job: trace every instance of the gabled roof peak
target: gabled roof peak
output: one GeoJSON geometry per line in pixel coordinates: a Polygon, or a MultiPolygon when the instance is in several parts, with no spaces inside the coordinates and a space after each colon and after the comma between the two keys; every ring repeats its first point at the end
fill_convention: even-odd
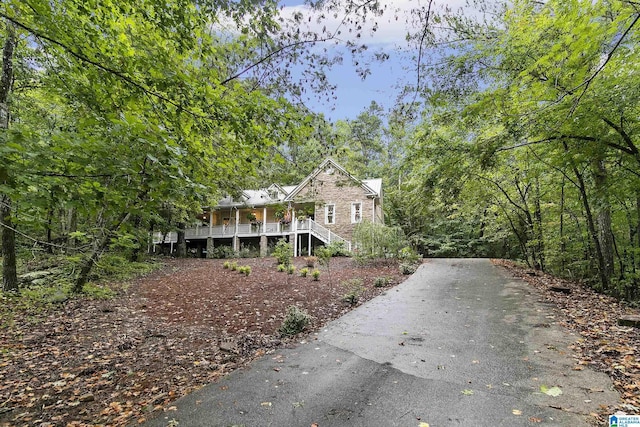
{"type": "Polygon", "coordinates": [[[380,193],[374,190],[362,180],[359,179],[350,174],[347,170],[330,157],[328,157],[310,174],[288,194],[285,200],[287,201],[291,200],[313,179],[323,171],[333,173],[333,170],[328,171],[328,169],[334,169],[339,171],[339,172],[355,182],[363,188],[367,195],[378,196],[380,193]]]}

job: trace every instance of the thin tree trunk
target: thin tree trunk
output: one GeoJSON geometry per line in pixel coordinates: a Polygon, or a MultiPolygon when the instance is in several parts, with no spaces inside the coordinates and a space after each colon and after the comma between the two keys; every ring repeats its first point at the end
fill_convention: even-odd
{"type": "Polygon", "coordinates": [[[565,178],[563,175],[561,186],[560,214],[559,222],[560,242],[560,254],[561,272],[564,274],[566,267],[566,263],[565,259],[566,255],[566,244],[564,236],[564,221],[565,199],[565,178]]]}
{"type": "Polygon", "coordinates": [[[540,193],[539,182],[536,177],[535,184],[535,189],[534,212],[533,218],[534,220],[534,234],[536,241],[536,249],[538,253],[540,270],[545,271],[545,256],[544,252],[545,248],[543,230],[542,221],[542,217],[540,199],[540,193]]]}
{"type": "Polygon", "coordinates": [[[598,235],[604,261],[604,274],[610,279],[614,274],[614,268],[615,264],[614,257],[614,241],[611,224],[611,208],[606,188],[607,172],[602,160],[595,160],[592,165],[593,166],[596,195],[597,210],[596,221],[598,229],[598,235]]]}
{"type": "MultiPolygon", "coordinates": [[[[12,201],[9,195],[5,194],[0,194],[0,225],[2,229],[3,279],[3,291],[18,292],[18,285],[16,265],[15,238],[15,232],[12,215],[12,201]]],[[[9,99],[11,91],[13,79],[13,59],[16,42],[16,34],[14,25],[7,21],[6,27],[7,34],[3,50],[2,74],[0,78],[0,131],[6,131],[9,127],[10,118],[9,99]]],[[[0,182],[5,185],[10,185],[11,178],[6,167],[0,165],[0,182]]]]}
{"type": "Polygon", "coordinates": [[[89,275],[93,267],[107,247],[109,245],[112,235],[119,230],[122,225],[128,220],[130,214],[126,212],[121,218],[117,224],[111,229],[106,231],[90,256],[83,264],[74,284],[73,291],[75,293],[81,293],[85,284],[87,283],[89,275]]]}
{"type": "Polygon", "coordinates": [[[143,243],[139,233],[139,228],[142,222],[142,219],[140,215],[135,215],[132,222],[133,222],[134,235],[135,235],[137,242],[137,246],[133,248],[130,258],[130,262],[136,262],[140,260],[142,250],[141,248],[143,243]]]}
{"type": "MultiPolygon", "coordinates": [[[[578,182],[579,193],[584,207],[588,230],[595,249],[595,255],[597,263],[597,269],[600,286],[603,290],[607,290],[609,286],[609,278],[606,274],[605,262],[598,234],[592,213],[587,194],[585,183],[582,175],[575,165],[572,163],[572,168],[578,182]]],[[[565,150],[568,151],[568,146],[564,143],[565,150]]]]}

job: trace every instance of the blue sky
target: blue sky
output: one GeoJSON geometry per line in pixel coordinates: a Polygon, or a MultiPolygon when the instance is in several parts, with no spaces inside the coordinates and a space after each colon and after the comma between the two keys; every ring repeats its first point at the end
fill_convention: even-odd
{"type": "MultiPolygon", "coordinates": [[[[364,80],[358,76],[350,58],[345,58],[342,65],[335,65],[328,75],[329,81],[337,86],[335,95],[337,99],[327,101],[325,97],[306,101],[307,106],[316,112],[324,113],[326,117],[333,121],[341,119],[353,119],[370,105],[371,101],[375,101],[386,109],[392,107],[398,92],[396,86],[407,77],[407,72],[404,68],[410,66],[408,62],[400,60],[400,55],[394,50],[398,43],[402,43],[406,30],[403,23],[398,23],[392,28],[386,28],[374,37],[369,37],[365,42],[375,51],[383,50],[391,55],[391,59],[382,63],[372,63],[372,73],[364,80]]],[[[309,13],[301,0],[287,0],[279,2],[285,6],[282,13],[287,14],[301,9],[305,15],[309,13]]],[[[326,26],[338,25],[337,21],[331,22],[331,19],[326,26]]]]}
{"type": "MultiPolygon", "coordinates": [[[[407,24],[412,14],[412,8],[423,7],[429,2],[422,0],[379,0],[380,6],[387,9],[384,16],[375,19],[379,26],[375,33],[363,32],[362,40],[370,47],[370,51],[384,51],[390,55],[390,59],[382,63],[372,63],[370,76],[363,80],[358,76],[350,58],[345,58],[344,63],[334,67],[328,76],[331,83],[337,85],[336,95],[337,99],[329,102],[312,99],[306,103],[313,111],[324,113],[326,117],[333,121],[341,119],[353,119],[370,105],[373,99],[386,110],[393,107],[401,87],[406,83],[415,82],[416,76],[414,63],[409,59],[411,52],[407,52],[407,43],[405,39],[407,32],[407,24]],[[405,53],[400,53],[398,49],[403,49],[405,53]]],[[[282,12],[286,16],[300,10],[307,17],[310,12],[302,0],[281,0],[282,12]]],[[[463,7],[465,0],[434,2],[434,10],[445,6],[455,9],[463,7]]],[[[326,25],[329,31],[339,26],[341,16],[336,19],[330,18],[319,25],[326,25]]],[[[314,23],[306,25],[313,29],[314,23]]]]}

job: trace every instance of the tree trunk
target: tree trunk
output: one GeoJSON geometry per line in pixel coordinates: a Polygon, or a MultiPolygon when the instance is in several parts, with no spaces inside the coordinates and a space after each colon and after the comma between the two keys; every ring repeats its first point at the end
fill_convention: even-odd
{"type": "Polygon", "coordinates": [[[596,221],[598,229],[598,236],[602,250],[602,254],[604,262],[604,274],[610,279],[614,274],[614,241],[611,224],[611,207],[606,186],[607,174],[604,164],[602,160],[594,160],[593,165],[594,179],[596,194],[596,208],[597,210],[596,221]]]}
{"type": "Polygon", "coordinates": [[[101,239],[96,246],[89,258],[85,260],[78,275],[74,284],[73,291],[75,293],[81,293],[85,284],[87,283],[89,275],[93,267],[107,247],[113,234],[119,230],[122,225],[128,220],[130,214],[127,213],[122,216],[120,220],[112,229],[105,231],[101,239]]]}
{"type": "Polygon", "coordinates": [[[598,275],[600,283],[600,287],[604,290],[608,289],[609,285],[609,276],[606,275],[606,271],[605,262],[598,234],[592,213],[587,194],[585,183],[582,175],[575,165],[572,164],[573,171],[576,176],[579,186],[578,185],[579,192],[585,211],[585,215],[587,222],[587,227],[595,249],[595,255],[597,263],[598,275]]]}
{"type": "MultiPolygon", "coordinates": [[[[15,239],[15,231],[12,216],[12,201],[9,195],[5,194],[0,194],[0,225],[2,229],[3,278],[3,291],[18,292],[18,284],[16,266],[15,239]]],[[[13,58],[16,41],[16,34],[14,25],[7,21],[6,26],[7,33],[3,51],[2,74],[0,78],[0,130],[5,132],[9,127],[10,115],[10,111],[8,102],[11,91],[13,79],[13,58]]],[[[10,184],[10,180],[9,172],[5,166],[0,166],[0,182],[6,186],[10,184]]]]}
{"type": "Polygon", "coordinates": [[[565,261],[566,253],[566,244],[564,234],[564,222],[565,200],[565,178],[563,175],[561,186],[560,214],[559,221],[560,245],[560,266],[562,274],[564,274],[566,269],[566,259],[565,261]]]}
{"type": "Polygon", "coordinates": [[[74,207],[69,209],[67,217],[67,250],[72,249],[76,249],[77,245],[77,238],[69,238],[69,235],[77,231],[77,211],[74,207]]]}
{"type": "Polygon", "coordinates": [[[187,248],[185,235],[185,231],[186,223],[178,223],[177,238],[177,258],[186,258],[187,254],[187,248]]]}
{"type": "Polygon", "coordinates": [[[140,261],[142,250],[141,250],[143,243],[142,238],[140,236],[139,229],[142,222],[142,219],[140,215],[135,215],[133,219],[133,229],[136,240],[137,246],[133,248],[130,257],[130,262],[136,262],[140,261]]]}
{"type": "Polygon", "coordinates": [[[540,193],[539,182],[536,177],[535,184],[534,216],[533,214],[534,224],[533,223],[534,230],[534,234],[536,242],[536,251],[538,252],[539,264],[540,270],[545,271],[545,245],[544,240],[542,216],[540,200],[540,193]]]}

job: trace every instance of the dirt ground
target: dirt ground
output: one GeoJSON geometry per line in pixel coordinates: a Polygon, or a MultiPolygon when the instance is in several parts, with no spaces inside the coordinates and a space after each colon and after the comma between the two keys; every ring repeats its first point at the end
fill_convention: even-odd
{"type": "Polygon", "coordinates": [[[14,312],[4,324],[0,333],[0,426],[49,426],[122,425],[143,421],[154,410],[170,410],[173,400],[218,378],[275,348],[312,337],[302,334],[293,339],[281,338],[278,331],[288,307],[294,305],[304,308],[313,318],[309,331],[313,331],[356,306],[343,301],[344,294],[355,292],[359,297],[358,304],[370,299],[405,279],[395,262],[380,262],[373,265],[359,266],[350,258],[332,258],[328,268],[322,267],[318,282],[310,276],[301,277],[299,271],[307,265],[303,257],[293,260],[297,270],[294,274],[277,271],[275,258],[260,259],[237,259],[238,266],[251,266],[251,274],[247,276],[223,267],[224,260],[184,259],[168,259],[164,268],[134,282],[115,299],[107,300],[74,299],[47,310],[14,312]],[[390,279],[388,287],[374,287],[374,280],[379,277],[390,279]]]}

